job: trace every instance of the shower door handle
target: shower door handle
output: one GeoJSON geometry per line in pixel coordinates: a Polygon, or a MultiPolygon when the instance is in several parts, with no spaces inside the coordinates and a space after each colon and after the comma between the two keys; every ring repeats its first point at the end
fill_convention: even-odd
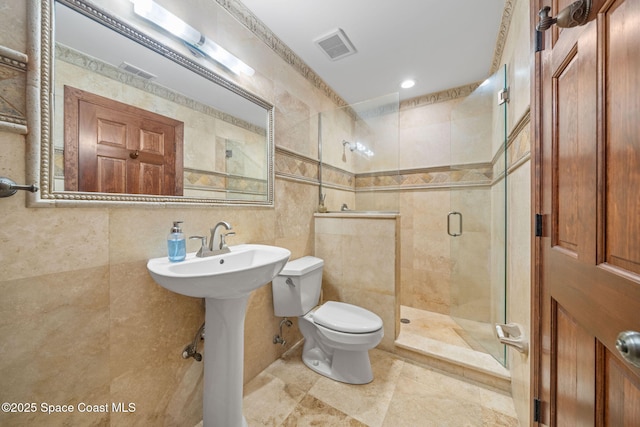
{"type": "Polygon", "coordinates": [[[463,224],[462,215],[460,212],[455,211],[451,212],[447,215],[447,232],[450,236],[455,237],[461,236],[463,231],[463,224]],[[459,217],[459,233],[452,233],[451,230],[451,217],[456,215],[459,217]]]}

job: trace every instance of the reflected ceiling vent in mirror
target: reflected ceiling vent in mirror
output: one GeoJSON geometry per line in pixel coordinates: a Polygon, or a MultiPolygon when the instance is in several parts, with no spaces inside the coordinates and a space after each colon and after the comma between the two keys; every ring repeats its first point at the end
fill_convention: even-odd
{"type": "Polygon", "coordinates": [[[157,76],[153,74],[143,70],[137,67],[126,62],[122,62],[119,66],[119,68],[123,70],[138,76],[144,79],[151,80],[156,78],[157,76]]]}
{"type": "Polygon", "coordinates": [[[314,40],[314,41],[329,58],[330,60],[334,61],[356,53],[357,51],[343,30],[338,28],[325,35],[314,40]]]}

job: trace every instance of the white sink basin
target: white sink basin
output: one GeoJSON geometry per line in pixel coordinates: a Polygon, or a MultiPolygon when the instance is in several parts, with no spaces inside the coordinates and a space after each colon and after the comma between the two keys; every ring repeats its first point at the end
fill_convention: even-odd
{"type": "Polygon", "coordinates": [[[147,267],[151,275],[158,284],[167,289],[180,294],[195,297],[224,299],[240,297],[270,282],[282,269],[288,260],[291,254],[290,250],[273,246],[252,244],[230,246],[230,253],[201,258],[195,257],[195,252],[188,254],[184,261],[175,263],[169,261],[167,257],[155,258],[148,261],[147,267]]]}
{"type": "Polygon", "coordinates": [[[173,263],[166,257],[152,259],[148,261],[147,267],[154,280],[163,287],[173,292],[189,296],[205,298],[206,309],[205,313],[206,335],[204,349],[203,427],[246,427],[247,423],[242,413],[244,344],[244,322],[247,304],[251,291],[269,283],[283,268],[292,253],[287,249],[265,245],[245,244],[230,247],[229,253],[204,258],[197,257],[191,252],[183,262],[173,263]]]}

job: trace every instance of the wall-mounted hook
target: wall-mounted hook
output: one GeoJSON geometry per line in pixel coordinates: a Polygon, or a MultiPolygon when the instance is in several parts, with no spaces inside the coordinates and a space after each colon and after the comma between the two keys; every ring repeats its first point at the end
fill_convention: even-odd
{"type": "Polygon", "coordinates": [[[38,187],[33,184],[31,185],[18,185],[10,179],[5,177],[0,177],[0,198],[9,197],[15,194],[19,190],[25,190],[34,193],[38,191],[38,187]]]}

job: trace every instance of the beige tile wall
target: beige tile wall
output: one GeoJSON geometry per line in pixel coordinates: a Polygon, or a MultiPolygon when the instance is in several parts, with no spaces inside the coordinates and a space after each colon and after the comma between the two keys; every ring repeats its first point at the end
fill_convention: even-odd
{"type": "Polygon", "coordinates": [[[315,254],[325,261],[323,272],[323,301],[340,301],[360,306],[377,314],[382,318],[384,326],[384,336],[379,347],[393,352],[396,333],[396,323],[399,319],[396,307],[400,254],[398,250],[400,218],[395,215],[374,215],[340,214],[315,214],[315,254]]]}
{"type": "Polygon", "coordinates": [[[400,212],[402,216],[401,241],[401,304],[413,307],[445,314],[449,314],[451,299],[451,291],[450,282],[452,265],[450,259],[450,250],[451,237],[446,234],[446,218],[450,208],[450,189],[445,189],[428,191],[410,191],[401,193],[400,212]]]}

